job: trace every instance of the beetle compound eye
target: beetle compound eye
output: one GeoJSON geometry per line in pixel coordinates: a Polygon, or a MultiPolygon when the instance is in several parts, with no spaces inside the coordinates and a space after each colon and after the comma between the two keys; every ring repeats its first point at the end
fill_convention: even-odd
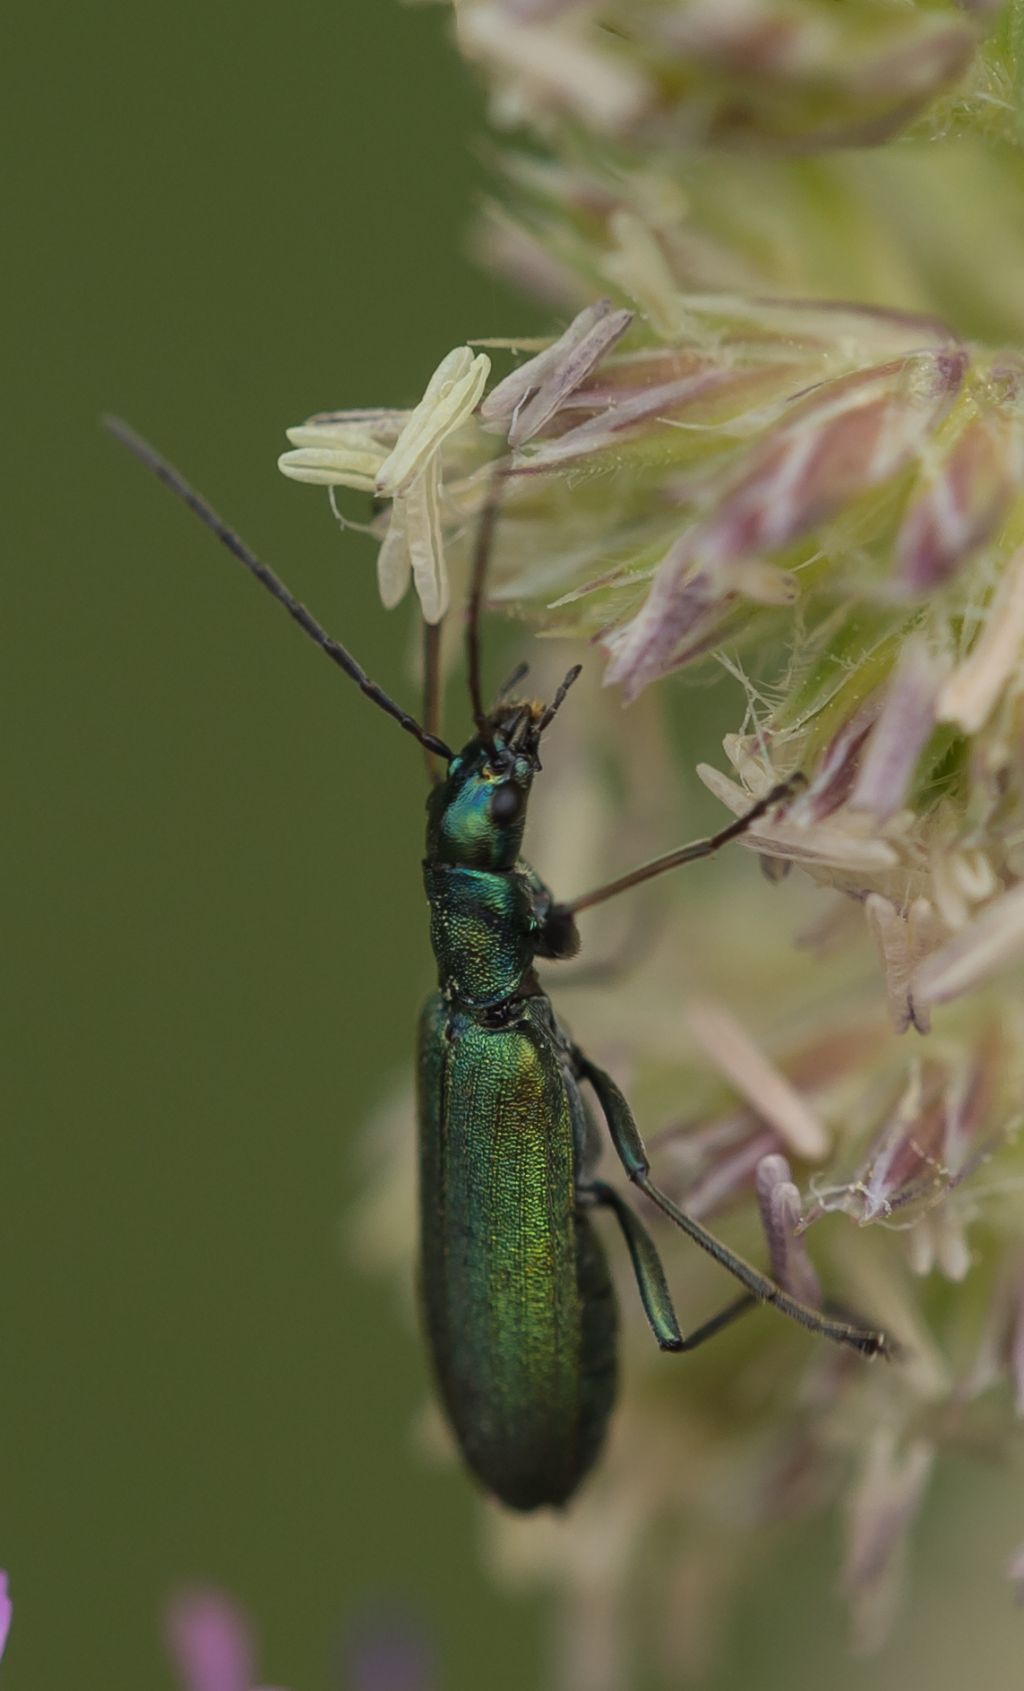
{"type": "Polygon", "coordinates": [[[496,790],[490,802],[490,814],[492,821],[499,825],[508,825],[517,819],[522,809],[523,796],[519,788],[511,783],[505,783],[496,790]]]}

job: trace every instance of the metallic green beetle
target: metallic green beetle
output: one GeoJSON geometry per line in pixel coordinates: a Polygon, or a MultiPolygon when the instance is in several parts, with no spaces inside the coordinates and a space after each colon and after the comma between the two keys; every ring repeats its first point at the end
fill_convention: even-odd
{"type": "Polygon", "coordinates": [[[418,1059],[421,1219],[420,1270],[426,1331],[440,1395],[466,1463],[485,1488],[516,1511],[563,1505],[573,1496],[601,1449],[616,1389],[616,1310],[605,1257],[590,1217],[596,1208],[610,1209],[625,1239],[646,1317],[661,1348],[690,1351],[760,1301],[816,1332],[868,1355],[892,1352],[884,1334],[805,1306],[707,1232],[653,1183],[644,1146],[627,1102],[613,1080],[579,1049],[561,1026],[534,969],[536,960],[566,958],[578,950],[575,914],[665,870],[711,854],[788,796],[794,783],[783,784],[719,834],[667,854],[568,904],[560,904],[520,857],[529,795],[540,766],[539,743],[579,671],[571,671],[548,707],[502,697],[488,714],[481,700],[478,627],[482,585],[496,509],[491,499],[478,535],[468,618],[468,671],[476,733],[457,755],[433,731],[430,687],[423,726],[385,694],[180,475],[125,425],[110,419],[107,426],[204,522],[360,689],[447,766],[429,793],[424,876],[439,983],[421,1016],[418,1059]],[[744,1286],[742,1294],[688,1337],[679,1328],[656,1247],[638,1217],[616,1190],[593,1175],[600,1137],[581,1088],[589,1085],[629,1181],[744,1286]]]}

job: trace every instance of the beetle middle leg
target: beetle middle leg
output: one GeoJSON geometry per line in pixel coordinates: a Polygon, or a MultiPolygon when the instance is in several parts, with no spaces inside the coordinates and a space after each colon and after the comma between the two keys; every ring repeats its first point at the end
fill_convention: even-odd
{"type": "Polygon", "coordinates": [[[800,1302],[719,1240],[672,1201],[651,1179],[649,1159],[629,1104],[613,1079],[574,1045],[572,1055],[577,1075],[590,1083],[603,1112],[616,1153],[631,1181],[682,1231],[744,1285],[752,1300],[770,1304],[809,1330],[868,1355],[893,1353],[885,1334],[860,1325],[839,1320],[800,1302]]]}
{"type": "Polygon", "coordinates": [[[646,1317],[660,1348],[674,1352],[692,1351],[716,1334],[758,1302],[751,1292],[745,1292],[687,1336],[683,1334],[678,1323],[657,1248],[644,1226],[629,1206],[614,1189],[602,1181],[596,1180],[579,1189],[579,1199],[610,1209],[615,1216],[626,1243],[646,1317]]]}

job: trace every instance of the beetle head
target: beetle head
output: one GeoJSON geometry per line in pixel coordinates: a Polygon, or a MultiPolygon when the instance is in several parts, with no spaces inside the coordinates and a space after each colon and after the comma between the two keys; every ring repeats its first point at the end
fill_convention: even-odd
{"type": "Polygon", "coordinates": [[[450,762],[445,780],[433,789],[428,801],[428,856],[430,860],[494,871],[512,869],[520,854],[528,800],[534,778],[540,769],[539,742],[545,707],[535,703],[504,703],[487,719],[486,733],[476,734],[450,762]]]}

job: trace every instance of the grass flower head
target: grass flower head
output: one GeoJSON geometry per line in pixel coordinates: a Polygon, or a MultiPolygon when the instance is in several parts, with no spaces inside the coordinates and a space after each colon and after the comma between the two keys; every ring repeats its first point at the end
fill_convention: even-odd
{"type": "MultiPolygon", "coordinates": [[[[533,635],[590,649],[594,661],[561,720],[534,803],[528,852],[558,892],[616,872],[615,838],[627,831],[653,855],[653,824],[682,827],[676,795],[691,775],[734,817],[797,771],[804,790],[753,828],[696,899],[666,882],[635,898],[639,917],[599,913],[585,938],[597,958],[630,952],[645,923],[660,939],[623,989],[588,993],[586,959],[545,981],[596,1054],[627,1083],[669,1196],[718,1227],[809,1305],[835,1295],[897,1336],[902,1360],[868,1369],[756,1316],[670,1380],[624,1282],[625,1395],[609,1455],[566,1518],[539,1523],[487,1516],[492,1558],[503,1578],[556,1586],[562,1595],[561,1685],[618,1688],[631,1660],[633,1570],[660,1546],[659,1619],[671,1660],[695,1671],[734,1592],[777,1526],[839,1506],[846,1528],[840,1580],[858,1648],[879,1649],[893,1624],[921,1502],[950,1449],[969,1449],[976,1426],[1009,1443],[1024,1405],[1020,1134],[1024,1025],[1024,313],[998,276],[1024,273],[1023,224],[998,214],[1021,185],[1017,8],[807,0],[457,0],[455,39],[484,81],[503,143],[476,250],[543,305],[551,332],[528,345],[495,336],[486,355],[462,347],[444,360],[413,411],[331,412],[291,432],[286,474],[372,492],[391,505],[373,517],[383,601],[395,604],[412,576],[429,623],[443,616],[498,470],[502,494],[486,603],[533,635]],[[718,743],[700,743],[701,705],[714,678],[732,691],[733,721],[718,743]],[[662,713],[683,688],[696,726],[680,759],[670,751],[662,713]],[[997,264],[949,231],[968,211],[989,230],[997,264]]],[[[408,1274],[412,1098],[405,1092],[374,1127],[373,1257],[408,1274]]],[[[714,1303],[714,1266],[687,1263],[695,1306],[714,1303]]]]}

